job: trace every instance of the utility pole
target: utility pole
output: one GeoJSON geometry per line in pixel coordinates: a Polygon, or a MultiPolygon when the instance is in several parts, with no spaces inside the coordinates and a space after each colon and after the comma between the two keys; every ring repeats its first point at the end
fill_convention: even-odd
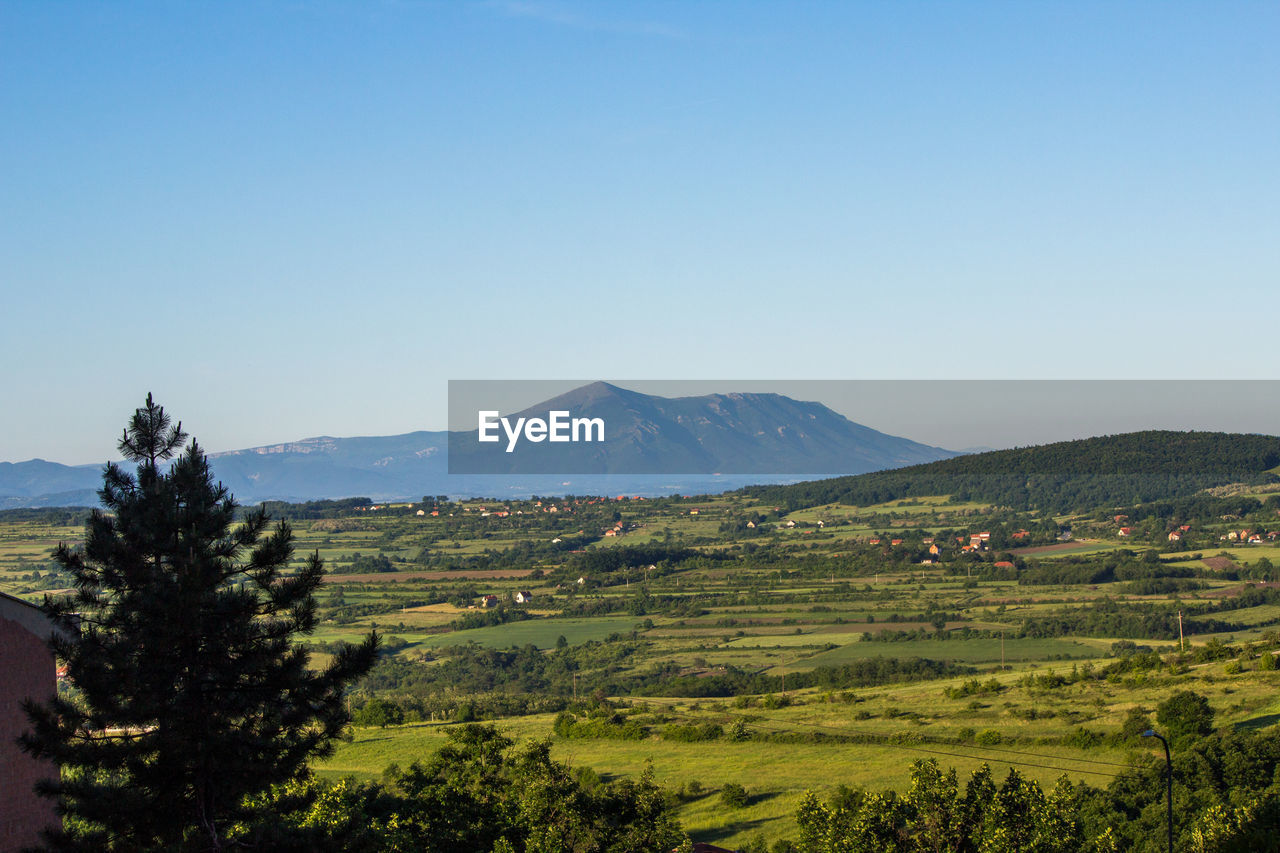
{"type": "Polygon", "coordinates": [[[576,703],[578,698],[577,689],[577,681],[578,675],[576,671],[573,674],[573,690],[574,702],[576,703]]]}
{"type": "Polygon", "coordinates": [[[1183,627],[1182,612],[1180,609],[1178,613],[1179,635],[1180,653],[1185,651],[1183,632],[1183,627]]]}
{"type": "Polygon", "coordinates": [[[1004,671],[1005,669],[1005,651],[1004,636],[1004,632],[1002,629],[1001,634],[1001,670],[1004,671]]]}

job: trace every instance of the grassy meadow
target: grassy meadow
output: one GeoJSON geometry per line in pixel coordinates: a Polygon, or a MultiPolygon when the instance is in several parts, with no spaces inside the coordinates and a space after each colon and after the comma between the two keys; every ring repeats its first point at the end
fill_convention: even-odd
{"type": "MultiPolygon", "coordinates": [[[[677,814],[695,839],[729,846],[795,836],[794,810],[806,789],[830,794],[839,786],[902,789],[915,759],[932,758],[964,777],[985,762],[1002,776],[1011,766],[1045,784],[1064,774],[1079,782],[1103,786],[1136,755],[1154,754],[1146,743],[1117,737],[1133,709],[1148,714],[1177,690],[1194,690],[1209,698],[1219,724],[1262,728],[1280,720],[1280,675],[1258,656],[1279,646],[1280,598],[1258,582],[1280,558],[1276,541],[1244,546],[1220,539],[1237,522],[1207,519],[1191,547],[1172,548],[1163,528],[1121,537],[1111,511],[1053,518],[939,496],[862,507],[832,504],[792,511],[735,495],[700,499],[479,501],[366,508],[328,516],[291,518],[299,559],[318,552],[331,572],[318,595],[321,623],[308,641],[320,666],[338,643],[357,641],[372,629],[384,636],[390,679],[358,685],[350,698],[355,709],[377,695],[408,708],[411,721],[385,727],[359,727],[314,769],[323,776],[378,779],[392,763],[403,767],[437,750],[462,706],[517,739],[551,739],[553,757],[609,778],[637,774],[650,762],[661,785],[677,793],[677,814]],[[644,723],[642,737],[557,735],[560,709],[644,723]],[[501,671],[497,657],[522,648],[549,669],[521,679],[501,671]],[[919,659],[931,663],[919,677],[867,675],[878,666],[919,659]],[[746,786],[750,801],[742,808],[726,808],[717,793],[729,781],[746,786]],[[1160,664],[1126,669],[1118,664],[1148,649],[1165,656],[1160,664]],[[1167,618],[1184,611],[1186,658],[1167,618]],[[718,733],[705,739],[676,740],[671,733],[702,728],[718,733]],[[527,708],[493,701],[537,697],[527,708]],[[533,593],[530,604],[515,603],[517,592],[533,593]]],[[[49,553],[82,536],[82,513],[0,514],[0,590],[34,601],[65,588],[49,553]]]]}

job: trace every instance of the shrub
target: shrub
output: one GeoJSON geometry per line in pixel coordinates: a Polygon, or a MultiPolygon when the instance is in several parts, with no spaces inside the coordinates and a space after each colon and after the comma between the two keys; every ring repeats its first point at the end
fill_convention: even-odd
{"type": "Polygon", "coordinates": [[[1172,696],[1157,707],[1157,720],[1172,741],[1205,736],[1213,732],[1214,712],[1205,697],[1191,691],[1182,691],[1172,696]]]}
{"type": "Polygon", "coordinates": [[[748,804],[749,798],[746,790],[741,784],[730,782],[724,784],[721,789],[720,798],[723,804],[732,808],[740,808],[744,807],[748,804]]]}

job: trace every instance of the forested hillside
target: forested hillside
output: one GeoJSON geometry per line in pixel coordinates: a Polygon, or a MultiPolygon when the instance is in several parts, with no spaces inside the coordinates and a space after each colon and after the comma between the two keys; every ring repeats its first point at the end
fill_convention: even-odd
{"type": "Polygon", "coordinates": [[[1280,438],[1262,435],[1203,432],[1147,431],[970,455],[883,472],[780,486],[747,487],[741,493],[791,510],[831,503],[869,505],[921,496],[947,494],[957,500],[985,502],[1020,510],[1036,508],[1060,512],[1092,507],[1135,504],[1190,494],[1208,487],[1232,483],[1259,484],[1278,480],[1270,471],[1280,464],[1280,438]]]}

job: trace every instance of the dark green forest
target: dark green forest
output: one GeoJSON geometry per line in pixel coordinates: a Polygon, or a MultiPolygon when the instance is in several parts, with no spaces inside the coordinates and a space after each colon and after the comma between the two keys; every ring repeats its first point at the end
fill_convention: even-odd
{"type": "Polygon", "coordinates": [[[888,471],[781,486],[764,486],[744,488],[741,493],[791,510],[837,502],[865,506],[915,497],[946,494],[958,501],[982,501],[1018,510],[1038,509],[1060,512],[1115,505],[1129,505],[1185,496],[1206,488],[1229,483],[1261,484],[1278,481],[1270,471],[1280,465],[1280,437],[1206,432],[1147,431],[969,455],[888,471]]]}

